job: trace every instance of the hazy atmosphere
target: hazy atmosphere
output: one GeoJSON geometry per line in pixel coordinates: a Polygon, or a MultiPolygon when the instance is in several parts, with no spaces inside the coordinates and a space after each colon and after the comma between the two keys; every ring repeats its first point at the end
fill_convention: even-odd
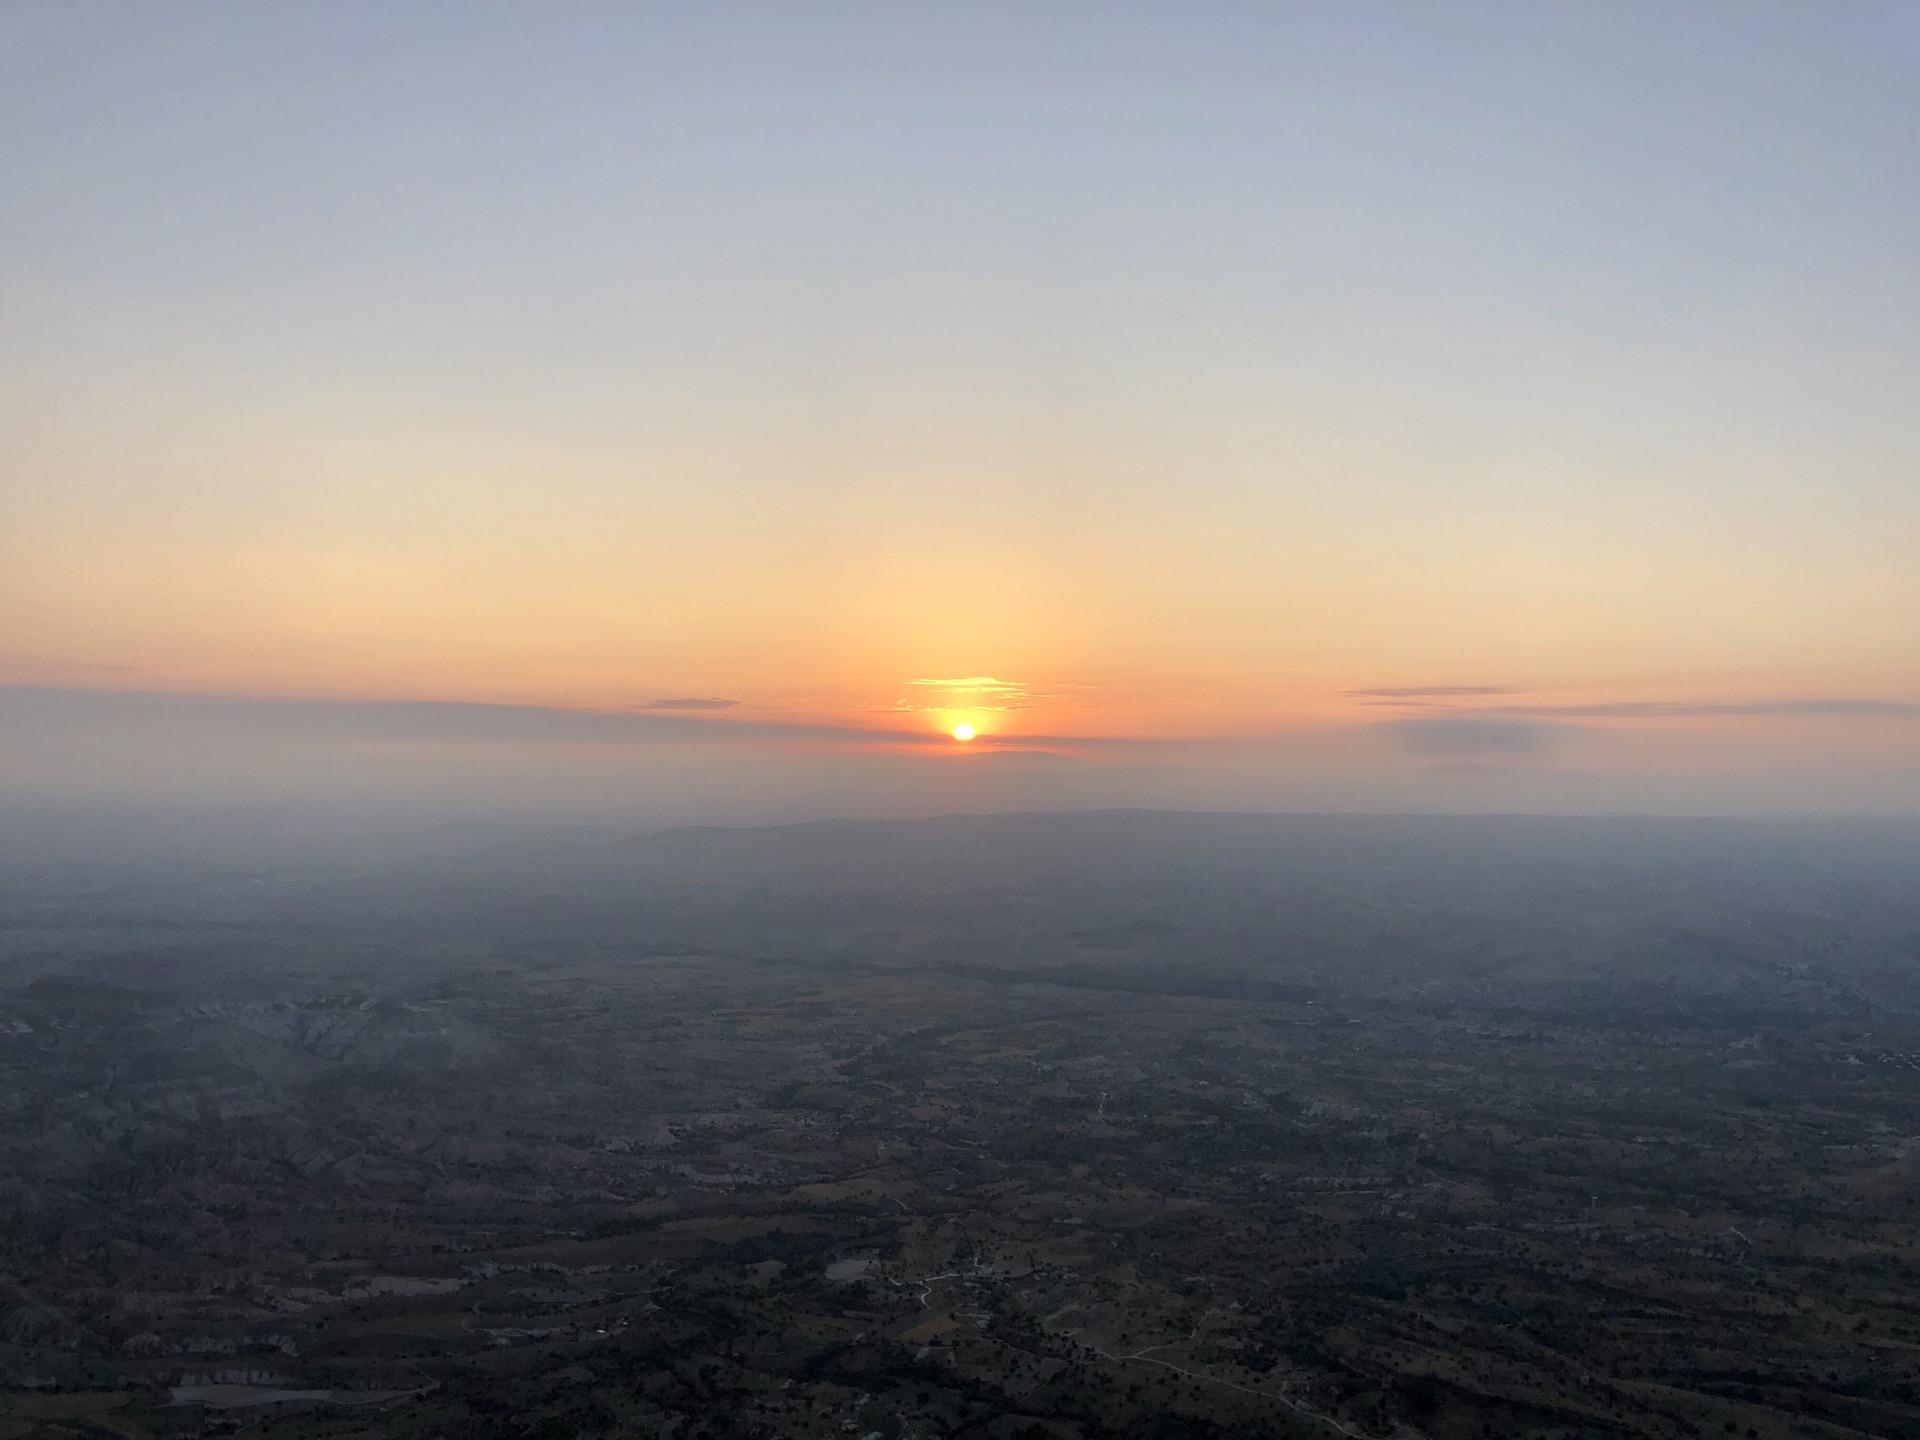
{"type": "Polygon", "coordinates": [[[1243,808],[1920,812],[1920,431],[1915,425],[1920,21],[1906,5],[499,6],[0,5],[0,697],[0,784],[9,795],[277,801],[326,795],[687,820],[1125,804],[1243,808]]]}

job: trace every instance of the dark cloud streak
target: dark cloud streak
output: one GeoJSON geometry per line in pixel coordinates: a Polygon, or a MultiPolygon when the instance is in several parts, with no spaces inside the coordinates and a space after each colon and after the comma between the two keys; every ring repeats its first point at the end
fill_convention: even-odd
{"type": "Polygon", "coordinates": [[[373,701],[231,697],[136,691],[0,686],[0,721],[87,724],[112,720],[197,726],[238,723],[262,733],[461,743],[665,741],[723,743],[797,741],[952,745],[948,737],[919,729],[884,729],[790,721],[725,719],[693,713],[579,710],[550,707],[443,701],[373,701]]]}
{"type": "Polygon", "coordinates": [[[1670,718],[1760,716],[1869,716],[1902,717],[1920,716],[1920,703],[1843,697],[1815,697],[1811,698],[1748,702],[1710,703],[1667,701],[1637,701],[1603,702],[1580,705],[1513,705],[1482,708],[1471,713],[1489,715],[1554,718],[1670,718]]]}

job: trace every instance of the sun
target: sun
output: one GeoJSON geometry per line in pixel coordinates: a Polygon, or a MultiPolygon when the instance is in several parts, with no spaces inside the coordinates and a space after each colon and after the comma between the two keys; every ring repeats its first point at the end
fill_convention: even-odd
{"type": "Polygon", "coordinates": [[[955,739],[962,742],[971,741],[975,736],[977,730],[970,724],[963,722],[953,727],[952,734],[955,739]]]}

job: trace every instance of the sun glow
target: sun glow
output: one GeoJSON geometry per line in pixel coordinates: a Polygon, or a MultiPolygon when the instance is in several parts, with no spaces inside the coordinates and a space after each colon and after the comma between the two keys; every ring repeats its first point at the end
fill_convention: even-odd
{"type": "Polygon", "coordinates": [[[962,742],[971,741],[975,736],[976,730],[971,724],[963,722],[953,727],[952,734],[955,739],[962,742]]]}

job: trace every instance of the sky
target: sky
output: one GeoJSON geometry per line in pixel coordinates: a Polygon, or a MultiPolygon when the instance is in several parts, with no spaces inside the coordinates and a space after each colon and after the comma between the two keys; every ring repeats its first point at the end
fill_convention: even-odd
{"type": "Polygon", "coordinates": [[[0,1],[0,795],[419,796],[693,819],[1132,803],[1244,808],[1920,811],[1920,88],[1920,11],[1898,3],[1284,4],[83,4],[0,1]]]}

